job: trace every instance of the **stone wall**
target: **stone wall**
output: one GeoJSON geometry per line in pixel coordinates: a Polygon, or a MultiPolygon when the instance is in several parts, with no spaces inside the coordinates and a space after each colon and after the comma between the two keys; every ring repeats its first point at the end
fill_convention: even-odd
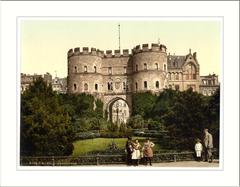
{"type": "Polygon", "coordinates": [[[181,67],[168,69],[168,65],[166,49],[166,45],[152,44],[150,48],[148,44],[144,44],[141,46],[139,45],[133,48],[131,54],[129,54],[129,50],[124,49],[121,54],[121,50],[115,50],[114,55],[112,50],[107,50],[105,53],[92,47],[90,51],[88,47],[70,49],[68,52],[68,93],[88,93],[94,95],[102,100],[104,104],[104,110],[109,111],[109,106],[118,99],[121,99],[127,102],[131,113],[132,105],[132,93],[138,92],[149,91],[157,94],[165,88],[171,87],[174,89],[178,89],[182,91],[187,89],[192,86],[195,91],[199,92],[199,65],[196,59],[196,55],[192,55],[191,52],[187,55],[184,63],[181,67]],[[194,79],[193,75],[189,75],[189,68],[194,69],[194,79]]]}

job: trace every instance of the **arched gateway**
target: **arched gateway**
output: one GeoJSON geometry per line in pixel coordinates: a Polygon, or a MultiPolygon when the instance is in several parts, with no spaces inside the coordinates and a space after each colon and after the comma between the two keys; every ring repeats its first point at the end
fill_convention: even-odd
{"type": "Polygon", "coordinates": [[[131,103],[125,99],[120,97],[116,97],[114,98],[113,98],[107,103],[106,108],[108,116],[108,120],[114,123],[119,125],[123,123],[125,124],[129,118],[131,114],[131,103]]]}

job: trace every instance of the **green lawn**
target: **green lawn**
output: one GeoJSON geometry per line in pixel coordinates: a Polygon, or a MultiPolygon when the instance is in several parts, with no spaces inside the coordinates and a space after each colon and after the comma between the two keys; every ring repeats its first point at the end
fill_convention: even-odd
{"type": "MultiPolygon", "coordinates": [[[[123,149],[125,148],[125,144],[127,140],[127,138],[113,138],[115,139],[109,138],[96,138],[94,139],[78,140],[73,143],[74,147],[74,150],[72,156],[76,156],[88,154],[89,152],[102,151],[108,149],[109,144],[110,144],[114,141],[119,149],[123,149]]],[[[139,141],[142,146],[145,138],[143,137],[142,137],[134,137],[133,140],[137,138],[139,141]]],[[[155,143],[154,150],[156,150],[156,151],[160,149],[160,145],[156,144],[155,143]]],[[[152,141],[154,142],[154,138],[152,141]]]]}

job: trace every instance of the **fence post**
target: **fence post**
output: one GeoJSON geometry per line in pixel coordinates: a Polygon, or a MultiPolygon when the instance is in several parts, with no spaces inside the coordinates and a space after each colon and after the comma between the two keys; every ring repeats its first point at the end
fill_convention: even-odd
{"type": "Polygon", "coordinates": [[[54,156],[52,156],[52,166],[55,166],[55,163],[54,156]]]}
{"type": "Polygon", "coordinates": [[[178,161],[177,160],[177,156],[178,155],[174,154],[174,162],[178,161]]]}
{"type": "Polygon", "coordinates": [[[97,154],[96,160],[96,164],[99,165],[99,154],[97,154]]]}

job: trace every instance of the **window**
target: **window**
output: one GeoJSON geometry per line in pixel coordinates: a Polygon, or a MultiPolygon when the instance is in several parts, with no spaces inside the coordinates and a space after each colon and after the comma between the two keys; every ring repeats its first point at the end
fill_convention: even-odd
{"type": "Polygon", "coordinates": [[[173,73],[171,73],[171,80],[174,80],[175,76],[175,74],[173,73]]]}
{"type": "Polygon", "coordinates": [[[135,70],[136,68],[136,73],[138,70],[138,65],[136,65],[135,70]]]}
{"type": "Polygon", "coordinates": [[[158,70],[158,65],[159,64],[155,63],[156,70],[158,70]]]}
{"type": "Polygon", "coordinates": [[[144,81],[144,89],[147,89],[147,81],[144,81]]]}
{"type": "Polygon", "coordinates": [[[144,63],[144,70],[147,70],[147,65],[148,64],[144,63]]]}
{"type": "Polygon", "coordinates": [[[108,67],[108,74],[112,74],[112,67],[108,67]]]}
{"type": "Polygon", "coordinates": [[[164,71],[166,71],[166,64],[164,64],[164,71]]]}
{"type": "Polygon", "coordinates": [[[175,75],[175,80],[179,80],[179,74],[177,72],[175,75]]]}
{"type": "Polygon", "coordinates": [[[108,82],[108,91],[112,91],[113,90],[113,86],[112,82],[108,82]]]}
{"type": "Polygon", "coordinates": [[[193,91],[196,91],[196,86],[194,85],[187,85],[187,89],[192,88],[193,91]]]}
{"type": "Polygon", "coordinates": [[[76,74],[77,72],[77,67],[75,65],[74,70],[76,74]]]}
{"type": "Polygon", "coordinates": [[[171,80],[171,73],[167,74],[169,75],[168,78],[169,76],[169,80],[171,80]]]}
{"type": "Polygon", "coordinates": [[[192,75],[193,79],[196,79],[196,74],[194,74],[192,75]]]}
{"type": "Polygon", "coordinates": [[[208,80],[208,85],[211,85],[211,80],[208,80]]]}
{"type": "Polygon", "coordinates": [[[127,68],[128,67],[124,66],[124,71],[125,75],[127,72],[127,68]]]}
{"type": "Polygon", "coordinates": [[[175,85],[175,90],[179,90],[179,85],[175,85]]]}
{"type": "Polygon", "coordinates": [[[87,66],[84,66],[84,72],[87,72],[87,66]]]}
{"type": "Polygon", "coordinates": [[[123,90],[126,90],[126,84],[127,83],[123,82],[123,90]]]}
{"type": "Polygon", "coordinates": [[[187,75],[186,73],[186,80],[196,79],[196,69],[194,64],[190,63],[186,66],[187,75]]]}
{"type": "Polygon", "coordinates": [[[138,83],[136,81],[135,86],[136,90],[138,90],[138,83]]]}
{"type": "Polygon", "coordinates": [[[77,85],[75,83],[74,85],[74,90],[78,89],[77,88],[77,85]]]}
{"type": "Polygon", "coordinates": [[[97,92],[98,88],[98,84],[95,84],[95,89],[97,92]]]}
{"type": "Polygon", "coordinates": [[[88,91],[88,84],[86,82],[84,85],[84,91],[88,91]]]}
{"type": "Polygon", "coordinates": [[[159,86],[159,81],[156,81],[156,87],[158,90],[159,86]]]}
{"type": "Polygon", "coordinates": [[[96,66],[94,66],[94,67],[94,71],[96,74],[97,70],[96,66]]]}
{"type": "Polygon", "coordinates": [[[182,73],[179,73],[179,80],[182,80],[182,73]]]}

